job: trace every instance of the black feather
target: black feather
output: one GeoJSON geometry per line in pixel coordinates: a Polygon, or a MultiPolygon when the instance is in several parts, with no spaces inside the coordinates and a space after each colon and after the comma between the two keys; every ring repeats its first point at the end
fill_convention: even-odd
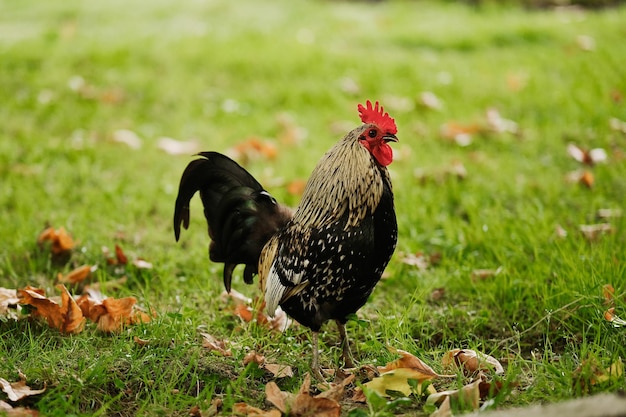
{"type": "Polygon", "coordinates": [[[291,217],[291,210],[281,205],[242,167],[231,159],[216,152],[203,152],[198,155],[203,157],[189,163],[182,176],[176,201],[174,217],[174,232],[177,241],[180,236],[180,227],[188,228],[190,215],[189,202],[198,190],[204,207],[204,214],[207,221],[209,235],[212,241],[208,250],[211,261],[224,263],[224,283],[226,290],[230,292],[233,269],[240,264],[246,265],[244,272],[244,281],[251,284],[253,276],[257,273],[257,264],[261,250],[270,237],[286,224],[291,217]]]}

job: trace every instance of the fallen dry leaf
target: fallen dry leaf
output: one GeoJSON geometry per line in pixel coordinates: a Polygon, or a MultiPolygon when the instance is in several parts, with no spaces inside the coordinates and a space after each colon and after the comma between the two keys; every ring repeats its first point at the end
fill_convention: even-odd
{"type": "Polygon", "coordinates": [[[123,250],[117,243],[115,246],[115,252],[116,256],[117,264],[125,265],[128,263],[128,259],[123,250]]]}
{"type": "MultiPolygon", "coordinates": [[[[16,306],[17,308],[19,302],[19,298],[17,294],[17,290],[0,287],[0,316],[4,316],[11,315],[11,310],[9,310],[9,306],[16,306]]],[[[17,311],[14,312],[17,313],[17,311]]]]}
{"type": "Polygon", "coordinates": [[[273,409],[275,410],[264,411],[258,408],[249,405],[243,402],[233,404],[233,414],[237,415],[241,415],[249,417],[281,417],[280,411],[273,409]]]}
{"type": "Polygon", "coordinates": [[[598,224],[584,225],[579,225],[579,229],[582,233],[585,238],[590,241],[594,241],[598,239],[602,235],[614,232],[614,228],[611,224],[607,223],[602,223],[598,224]]]}
{"type": "Polygon", "coordinates": [[[43,295],[43,291],[38,291],[32,287],[28,287],[17,292],[20,297],[20,303],[26,305],[31,305],[36,309],[33,315],[42,317],[46,319],[49,326],[57,329],[64,333],[79,333],[83,330],[85,322],[85,318],[80,308],[71,296],[64,285],[59,284],[55,287],[61,291],[61,305],[43,295]]]}
{"type": "Polygon", "coordinates": [[[592,172],[588,170],[577,170],[567,173],[565,177],[566,182],[571,183],[577,183],[584,186],[588,188],[592,188],[595,182],[595,178],[592,172]]]}
{"type": "Polygon", "coordinates": [[[232,154],[235,158],[244,162],[257,159],[272,159],[276,158],[278,151],[274,143],[266,141],[262,141],[256,137],[252,137],[247,140],[236,145],[227,153],[232,154]]]}
{"type": "MultiPolygon", "coordinates": [[[[390,371],[386,372],[366,383],[364,385],[381,396],[389,397],[388,391],[393,391],[400,392],[404,395],[409,396],[415,389],[409,384],[409,380],[415,380],[418,382],[416,394],[421,394],[421,384],[425,381],[433,379],[437,376],[427,372],[409,368],[397,368],[390,371]]],[[[427,388],[428,392],[435,391],[431,384],[427,388]]]]}
{"type": "Polygon", "coordinates": [[[101,294],[94,291],[90,290],[89,295],[82,295],[77,299],[77,303],[85,316],[97,324],[98,330],[109,333],[121,331],[125,325],[130,325],[148,322],[152,320],[151,316],[136,307],[136,297],[128,297],[117,299],[110,297],[106,298],[101,294]]]}
{"type": "Polygon", "coordinates": [[[133,131],[126,129],[120,129],[113,132],[112,137],[115,142],[121,143],[125,144],[131,148],[136,150],[140,149],[142,145],[142,141],[140,137],[133,131]]]}
{"type": "Polygon", "coordinates": [[[288,365],[276,364],[268,363],[264,363],[261,367],[271,373],[276,378],[280,378],[291,377],[293,376],[293,372],[292,368],[288,365]]]}
{"type": "Polygon", "coordinates": [[[223,356],[232,356],[232,352],[226,348],[226,340],[219,340],[210,334],[202,332],[200,333],[203,338],[203,347],[216,352],[223,356]]]}
{"type": "Polygon", "coordinates": [[[602,163],[606,162],[608,158],[605,150],[601,148],[595,148],[590,150],[586,150],[575,145],[571,143],[567,145],[567,152],[572,158],[578,162],[591,166],[598,163],[602,163]]]}
{"type": "Polygon", "coordinates": [[[442,359],[442,364],[446,367],[454,366],[462,369],[468,373],[474,373],[480,371],[484,371],[488,372],[492,371],[496,374],[503,374],[504,370],[500,362],[491,356],[469,349],[453,349],[445,354],[442,359]]]}
{"type": "Polygon", "coordinates": [[[435,412],[431,413],[429,417],[451,417],[453,416],[451,408],[450,396],[446,396],[445,398],[439,407],[435,412]]]}
{"type": "Polygon", "coordinates": [[[189,155],[197,153],[199,149],[199,145],[197,141],[179,141],[172,138],[166,137],[162,137],[157,140],[157,144],[158,148],[162,150],[171,155],[189,155]]]}
{"type": "Polygon", "coordinates": [[[243,363],[244,367],[250,363],[255,363],[260,366],[261,365],[265,363],[265,357],[262,355],[258,354],[255,350],[251,350],[244,356],[243,363]]]}
{"type": "Polygon", "coordinates": [[[462,146],[467,146],[471,144],[472,140],[472,135],[479,133],[481,131],[481,127],[476,124],[469,124],[465,125],[454,122],[448,122],[441,126],[440,132],[441,136],[445,139],[454,141],[457,145],[462,146]]]}
{"type": "Polygon", "coordinates": [[[436,405],[442,403],[446,398],[450,398],[451,401],[457,401],[465,406],[469,406],[474,410],[478,409],[480,402],[480,386],[481,380],[479,379],[471,383],[462,387],[461,389],[439,392],[429,395],[426,401],[427,404],[434,404],[436,405]]]}
{"type": "Polygon", "coordinates": [[[297,196],[301,196],[303,193],[307,182],[301,179],[297,179],[290,182],[286,185],[287,192],[291,195],[297,196]]]}
{"type": "Polygon", "coordinates": [[[500,133],[508,133],[515,134],[519,133],[519,131],[517,123],[509,119],[503,118],[500,114],[498,110],[494,108],[489,108],[486,112],[486,117],[487,123],[489,127],[493,132],[500,133]]]}
{"type": "Polygon", "coordinates": [[[434,378],[440,376],[427,364],[412,354],[406,351],[390,347],[389,350],[402,356],[398,359],[388,363],[382,367],[378,367],[378,371],[382,374],[398,368],[409,368],[423,373],[425,377],[434,378]]]}
{"type": "Polygon", "coordinates": [[[94,272],[97,270],[97,265],[83,265],[83,266],[76,268],[70,272],[66,276],[58,272],[57,278],[57,282],[65,284],[74,284],[79,283],[83,281],[87,278],[94,272]]]}
{"type": "Polygon", "coordinates": [[[440,110],[443,108],[443,104],[439,98],[433,93],[429,91],[420,93],[418,100],[419,104],[428,109],[435,110],[440,110]]]}
{"type": "Polygon", "coordinates": [[[626,326],[626,320],[623,319],[615,315],[615,309],[616,308],[612,307],[605,311],[604,316],[605,320],[611,322],[614,327],[621,327],[626,326]]]}
{"type": "Polygon", "coordinates": [[[310,386],[310,375],[306,374],[305,378],[302,385],[297,394],[281,391],[274,382],[269,382],[266,386],[266,395],[268,402],[272,403],[279,411],[290,416],[307,416],[330,417],[339,417],[341,413],[341,407],[339,403],[336,399],[337,392],[333,392],[325,395],[322,393],[314,397],[309,394],[310,386]]]}
{"type": "Polygon", "coordinates": [[[31,389],[30,387],[26,385],[26,379],[24,375],[20,373],[20,381],[11,383],[3,378],[0,378],[0,386],[2,389],[2,391],[6,393],[10,401],[15,402],[19,401],[27,397],[40,394],[46,390],[45,385],[43,389],[35,390],[31,389]]]}
{"type": "Polygon", "coordinates": [[[50,249],[53,255],[60,255],[68,253],[72,250],[75,244],[71,236],[63,227],[56,229],[49,227],[40,233],[37,242],[41,247],[47,243],[50,243],[50,249]]]}
{"type": "Polygon", "coordinates": [[[152,342],[148,339],[142,339],[137,336],[134,336],[133,339],[136,344],[140,346],[146,346],[152,342]]]}
{"type": "Polygon", "coordinates": [[[599,209],[597,212],[597,218],[602,219],[607,219],[618,218],[622,216],[622,210],[618,208],[615,208],[611,209],[599,209]]]}
{"type": "Polygon", "coordinates": [[[476,269],[472,271],[471,276],[472,281],[486,280],[486,279],[494,277],[501,273],[503,269],[502,266],[501,266],[496,269],[476,269]]]}
{"type": "Polygon", "coordinates": [[[288,408],[293,400],[293,394],[286,392],[281,391],[275,382],[271,381],[266,384],[266,389],[265,389],[267,401],[271,403],[276,407],[283,413],[287,413],[288,408]]]}
{"type": "Polygon", "coordinates": [[[605,305],[613,305],[614,303],[614,295],[615,291],[613,286],[610,284],[606,284],[602,286],[602,291],[605,305]]]}

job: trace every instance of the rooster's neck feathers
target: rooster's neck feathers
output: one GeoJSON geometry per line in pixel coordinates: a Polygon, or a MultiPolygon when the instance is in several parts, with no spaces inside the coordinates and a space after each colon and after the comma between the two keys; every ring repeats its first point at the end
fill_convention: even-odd
{"type": "Polygon", "coordinates": [[[371,156],[370,152],[358,143],[358,138],[366,127],[362,126],[348,133],[345,137],[326,153],[318,163],[307,182],[300,204],[294,215],[293,222],[315,228],[321,228],[326,225],[337,221],[347,209],[349,215],[344,230],[357,225],[378,206],[383,190],[383,179],[388,180],[388,172],[386,168],[378,165],[371,156]]]}

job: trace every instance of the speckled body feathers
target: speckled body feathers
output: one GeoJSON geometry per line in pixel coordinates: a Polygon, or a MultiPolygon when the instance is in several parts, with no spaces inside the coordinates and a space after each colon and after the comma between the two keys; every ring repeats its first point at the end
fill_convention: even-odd
{"type": "Polygon", "coordinates": [[[268,309],[271,315],[278,305],[299,322],[317,332],[325,321],[333,319],[344,323],[348,315],[356,312],[367,300],[390,259],[397,242],[397,228],[391,183],[387,169],[379,165],[365,148],[358,143],[357,137],[367,129],[366,125],[352,131],[320,160],[307,183],[301,202],[292,219],[283,229],[273,236],[263,250],[259,264],[259,271],[268,309]]]}

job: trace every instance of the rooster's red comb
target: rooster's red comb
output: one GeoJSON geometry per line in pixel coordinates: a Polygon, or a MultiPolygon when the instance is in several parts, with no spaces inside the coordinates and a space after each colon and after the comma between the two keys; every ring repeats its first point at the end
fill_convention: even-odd
{"type": "Polygon", "coordinates": [[[378,127],[386,132],[393,134],[397,134],[397,128],[394,119],[390,117],[388,113],[384,112],[383,106],[379,106],[378,100],[373,107],[371,101],[366,101],[367,108],[360,104],[358,106],[360,117],[363,123],[372,123],[378,125],[378,127]]]}

